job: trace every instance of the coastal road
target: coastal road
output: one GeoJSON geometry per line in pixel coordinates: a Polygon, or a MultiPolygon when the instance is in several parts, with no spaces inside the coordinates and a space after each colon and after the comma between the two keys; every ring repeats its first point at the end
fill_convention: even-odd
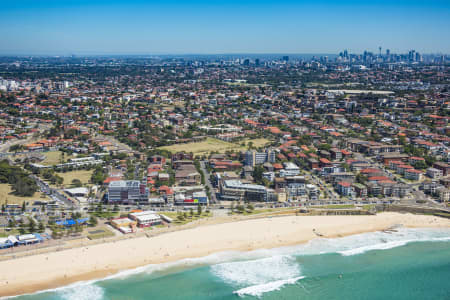
{"type": "Polygon", "coordinates": [[[200,161],[200,167],[202,172],[203,172],[205,179],[205,185],[209,187],[210,193],[211,195],[210,204],[218,204],[218,202],[216,198],[215,188],[212,185],[210,181],[210,178],[209,173],[206,168],[205,161],[200,161]]]}
{"type": "Polygon", "coordinates": [[[67,208],[71,207],[75,207],[75,204],[69,200],[68,199],[68,198],[59,191],[56,189],[51,187],[44,181],[38,177],[34,175],[31,175],[31,178],[33,178],[38,186],[42,192],[50,196],[52,199],[57,201],[64,205],[67,208]]]}

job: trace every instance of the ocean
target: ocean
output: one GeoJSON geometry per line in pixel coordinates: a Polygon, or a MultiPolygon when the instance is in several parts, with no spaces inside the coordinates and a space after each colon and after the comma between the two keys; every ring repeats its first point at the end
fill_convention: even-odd
{"type": "Polygon", "coordinates": [[[124,272],[99,280],[76,283],[68,286],[12,298],[19,300],[73,300],[87,299],[91,300],[112,299],[116,300],[135,299],[185,299],[189,300],[218,299],[394,299],[450,299],[450,229],[407,229],[401,228],[392,233],[380,232],[368,233],[333,239],[319,238],[302,245],[244,252],[223,252],[200,258],[182,260],[177,262],[146,266],[124,272]]]}

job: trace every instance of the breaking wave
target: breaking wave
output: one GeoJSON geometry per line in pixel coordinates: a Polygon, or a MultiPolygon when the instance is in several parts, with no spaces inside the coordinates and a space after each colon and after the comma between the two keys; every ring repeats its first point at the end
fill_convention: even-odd
{"type": "Polygon", "coordinates": [[[95,300],[99,300],[103,299],[104,294],[104,290],[100,287],[92,283],[93,284],[81,285],[64,289],[59,292],[62,299],[69,300],[77,300],[84,299],[95,300]]]}
{"type": "Polygon", "coordinates": [[[241,289],[233,292],[234,293],[240,296],[244,296],[247,295],[251,296],[260,297],[265,293],[272,291],[281,290],[279,289],[285,285],[295,284],[299,280],[304,278],[304,276],[299,276],[301,277],[296,277],[288,279],[271,282],[263,284],[255,285],[244,288],[241,289]]]}
{"type": "Polygon", "coordinates": [[[345,256],[358,255],[369,251],[389,249],[402,246],[414,242],[435,242],[450,241],[450,229],[416,229],[398,228],[388,232],[376,232],[359,234],[340,238],[318,238],[304,244],[270,249],[260,249],[246,252],[234,251],[221,252],[198,258],[191,258],[163,264],[151,264],[130,270],[126,270],[104,278],[96,280],[78,282],[64,287],[40,291],[34,294],[54,292],[59,294],[65,299],[102,299],[104,295],[104,289],[95,283],[107,280],[118,280],[125,279],[131,276],[141,274],[151,274],[156,277],[171,273],[202,266],[210,266],[211,272],[223,281],[237,289],[235,293],[239,295],[253,295],[258,296],[266,291],[279,289],[284,285],[294,283],[302,278],[300,265],[294,259],[298,256],[335,253],[345,256]]]}

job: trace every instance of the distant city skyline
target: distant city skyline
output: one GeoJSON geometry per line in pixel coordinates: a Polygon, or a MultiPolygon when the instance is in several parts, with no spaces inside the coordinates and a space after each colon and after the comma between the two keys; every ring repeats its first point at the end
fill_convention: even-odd
{"type": "Polygon", "coordinates": [[[431,1],[407,0],[393,1],[382,0],[369,2],[353,0],[331,1],[266,1],[201,1],[145,1],[137,0],[121,1],[92,0],[66,1],[44,0],[40,1],[18,0],[1,2],[0,17],[0,55],[103,55],[222,54],[336,54],[346,49],[351,53],[362,53],[366,50],[377,54],[382,46],[383,53],[387,48],[392,53],[406,53],[413,49],[423,54],[432,53],[450,54],[450,1],[435,0],[431,1]]]}

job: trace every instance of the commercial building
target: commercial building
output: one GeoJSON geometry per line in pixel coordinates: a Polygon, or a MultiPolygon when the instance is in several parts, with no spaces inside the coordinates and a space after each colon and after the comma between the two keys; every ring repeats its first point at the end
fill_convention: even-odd
{"type": "Polygon", "coordinates": [[[207,205],[209,200],[205,192],[203,191],[197,191],[195,192],[183,193],[179,193],[175,194],[174,200],[175,204],[180,205],[207,205]]]}
{"type": "Polygon", "coordinates": [[[108,189],[108,202],[112,203],[116,203],[131,204],[143,202],[148,202],[149,194],[149,190],[145,185],[138,181],[134,180],[121,180],[110,182],[108,189]]]}
{"type": "Polygon", "coordinates": [[[250,201],[267,202],[276,201],[276,196],[273,190],[268,189],[261,185],[249,184],[243,183],[238,180],[224,180],[220,187],[220,195],[223,200],[242,201],[250,201]]]}

